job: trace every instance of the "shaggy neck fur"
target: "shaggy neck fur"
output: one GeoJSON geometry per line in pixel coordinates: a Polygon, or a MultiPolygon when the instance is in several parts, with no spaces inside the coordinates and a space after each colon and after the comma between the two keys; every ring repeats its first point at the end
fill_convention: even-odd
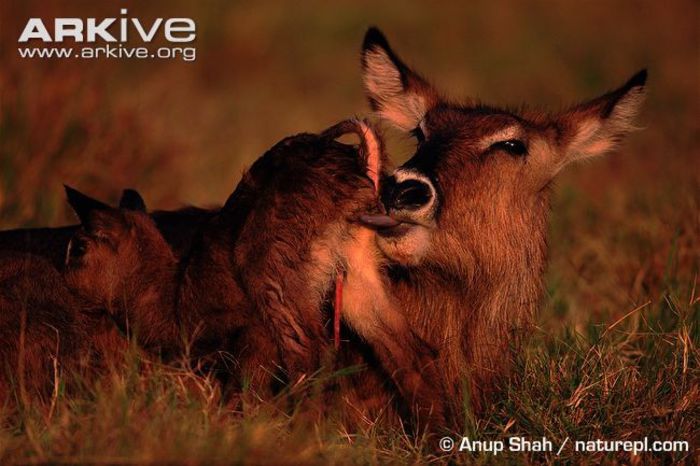
{"type": "MultiPolygon", "coordinates": [[[[491,236],[491,243],[482,233],[479,237],[485,241],[471,248],[472,267],[463,266],[450,268],[428,265],[391,271],[393,294],[399,300],[412,324],[422,337],[440,351],[440,358],[449,384],[459,393],[467,381],[476,410],[480,409],[483,396],[495,387],[497,377],[507,373],[512,354],[510,350],[517,347],[522,334],[530,328],[543,288],[543,276],[546,265],[546,239],[548,195],[544,194],[538,202],[539,213],[530,218],[509,222],[508,226],[488,225],[489,229],[499,230],[507,235],[491,236]]],[[[487,228],[482,224],[476,228],[487,228]]]]}

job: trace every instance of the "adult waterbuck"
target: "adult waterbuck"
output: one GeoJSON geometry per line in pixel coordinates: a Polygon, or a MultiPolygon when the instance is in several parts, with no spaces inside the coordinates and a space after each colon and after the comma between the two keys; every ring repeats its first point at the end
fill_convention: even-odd
{"type": "Polygon", "coordinates": [[[646,70],[639,72],[620,88],[556,114],[505,110],[469,101],[459,104],[443,98],[438,91],[396,55],[381,32],[373,28],[366,33],[362,53],[363,82],[373,111],[397,128],[414,134],[418,141],[416,154],[382,182],[381,195],[388,216],[366,217],[365,222],[379,226],[378,247],[394,264],[389,271],[392,293],[406,311],[416,332],[441,352],[441,365],[455,394],[465,382],[478,412],[501,377],[507,373],[513,349],[530,326],[542,293],[547,250],[546,238],[552,180],[569,163],[600,156],[614,148],[624,134],[628,133],[645,95],[646,70]]]}

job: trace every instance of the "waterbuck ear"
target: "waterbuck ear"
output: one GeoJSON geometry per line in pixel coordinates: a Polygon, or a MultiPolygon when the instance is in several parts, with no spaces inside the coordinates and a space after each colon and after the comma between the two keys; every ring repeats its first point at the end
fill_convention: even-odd
{"type": "Polygon", "coordinates": [[[634,121],[644,100],[647,71],[643,70],[636,74],[621,87],[589,102],[577,106],[560,116],[558,122],[563,138],[566,142],[565,153],[565,164],[572,161],[581,160],[602,155],[615,148],[625,135],[635,129],[634,121]]]}
{"type": "Polygon", "coordinates": [[[68,202],[75,212],[82,223],[84,224],[89,221],[90,215],[93,211],[102,211],[111,210],[110,206],[99,201],[84,194],[69,186],[65,185],[64,186],[68,202]]]}
{"type": "Polygon", "coordinates": [[[429,109],[437,103],[438,97],[434,89],[421,77],[405,65],[391,49],[384,35],[377,28],[370,28],[365,35],[362,50],[362,69],[364,86],[372,109],[402,130],[409,131],[417,127],[429,109]]]}
{"type": "Polygon", "coordinates": [[[119,208],[135,211],[146,212],[146,207],[145,202],[139,192],[133,189],[126,189],[122,191],[122,196],[119,203],[119,208]]]}

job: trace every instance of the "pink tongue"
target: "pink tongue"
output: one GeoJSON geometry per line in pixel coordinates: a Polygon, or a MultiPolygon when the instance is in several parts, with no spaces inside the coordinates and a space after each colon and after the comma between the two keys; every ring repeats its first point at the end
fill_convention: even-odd
{"type": "Polygon", "coordinates": [[[396,227],[402,223],[386,215],[378,214],[371,215],[369,214],[365,214],[360,216],[360,221],[367,226],[375,228],[389,228],[396,227]]]}

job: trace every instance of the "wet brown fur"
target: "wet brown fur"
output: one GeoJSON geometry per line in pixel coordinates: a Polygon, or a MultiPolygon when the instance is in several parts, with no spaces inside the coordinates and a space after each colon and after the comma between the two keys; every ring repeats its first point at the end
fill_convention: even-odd
{"type": "Polygon", "coordinates": [[[70,391],[75,377],[88,379],[117,359],[118,353],[126,348],[126,342],[109,320],[100,310],[91,307],[74,296],[63,276],[44,258],[15,253],[1,253],[0,258],[0,359],[2,365],[0,372],[0,406],[7,403],[12,406],[33,404],[37,401],[48,401],[57,389],[56,382],[63,380],[70,391]]]}

